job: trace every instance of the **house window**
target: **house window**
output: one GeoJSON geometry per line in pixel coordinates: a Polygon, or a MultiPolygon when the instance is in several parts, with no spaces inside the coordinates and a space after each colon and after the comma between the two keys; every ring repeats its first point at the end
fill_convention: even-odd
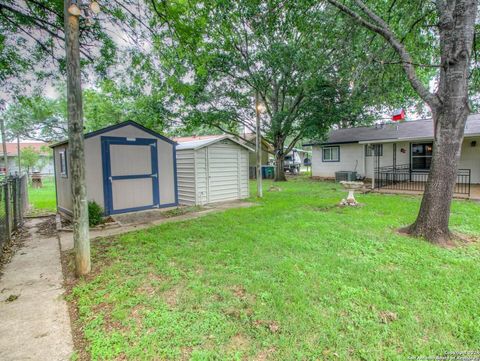
{"type": "Polygon", "coordinates": [[[322,161],[325,162],[339,162],[340,160],[340,147],[338,146],[332,146],[330,147],[323,147],[322,150],[322,161]]]}
{"type": "Polygon", "coordinates": [[[60,167],[60,173],[62,177],[68,177],[67,160],[67,151],[65,150],[60,152],[59,151],[60,167]]]}
{"type": "Polygon", "coordinates": [[[431,161],[433,153],[433,143],[411,143],[411,166],[412,170],[430,170],[431,161]]]}
{"type": "Polygon", "coordinates": [[[366,146],[365,144],[365,156],[367,156],[368,157],[373,155],[374,154],[379,156],[383,156],[383,144],[376,144],[372,146],[367,144],[366,146]],[[375,151],[375,153],[372,152],[375,151]]]}

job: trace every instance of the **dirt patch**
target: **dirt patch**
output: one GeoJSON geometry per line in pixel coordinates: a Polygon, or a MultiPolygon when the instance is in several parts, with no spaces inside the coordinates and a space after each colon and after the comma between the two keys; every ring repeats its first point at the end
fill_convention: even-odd
{"type": "Polygon", "coordinates": [[[40,223],[36,226],[37,228],[37,233],[43,236],[48,238],[55,237],[57,236],[56,223],[55,217],[54,216],[52,217],[46,217],[45,220],[40,223]]]}
{"type": "MultiPolygon", "coordinates": [[[[436,243],[425,240],[425,241],[443,248],[447,248],[447,249],[467,246],[471,244],[480,242],[480,237],[475,236],[452,231],[450,235],[450,239],[446,240],[442,240],[441,242],[436,243]]],[[[410,232],[410,226],[404,227],[396,230],[396,233],[402,236],[417,238],[421,238],[422,237],[417,237],[410,232]]]]}
{"type": "Polygon", "coordinates": [[[238,333],[230,339],[226,347],[227,352],[230,351],[244,351],[248,349],[251,343],[250,339],[246,336],[240,333],[238,333]]]}
{"type": "Polygon", "coordinates": [[[379,316],[381,323],[387,324],[397,320],[398,319],[398,315],[394,312],[388,311],[381,311],[380,313],[379,311],[379,316]]]}
{"type": "Polygon", "coordinates": [[[232,293],[238,298],[243,299],[245,298],[247,293],[244,287],[240,285],[237,285],[232,287],[232,293]]]}
{"type": "Polygon", "coordinates": [[[236,297],[242,301],[248,303],[246,304],[251,304],[255,303],[256,299],[256,295],[247,292],[245,288],[241,285],[236,285],[231,288],[231,291],[235,297],[236,297]]]}
{"type": "Polygon", "coordinates": [[[311,207],[312,210],[318,212],[327,212],[335,209],[338,208],[337,205],[327,205],[329,206],[325,206],[311,207]]]}
{"type": "Polygon", "coordinates": [[[146,277],[144,282],[137,288],[137,292],[148,296],[152,296],[157,293],[159,292],[159,285],[167,281],[169,279],[168,278],[161,275],[155,274],[150,272],[146,277]]]}
{"type": "Polygon", "coordinates": [[[276,351],[275,347],[271,347],[260,351],[253,359],[255,361],[262,361],[273,360],[274,358],[273,356],[276,351]]]}
{"type": "Polygon", "coordinates": [[[263,327],[267,329],[273,334],[280,332],[280,328],[279,324],[275,321],[271,320],[257,320],[253,321],[253,326],[256,327],[263,327]]]}
{"type": "Polygon", "coordinates": [[[61,261],[64,280],[64,286],[66,290],[65,294],[67,298],[68,309],[71,322],[70,321],[73,343],[77,358],[78,361],[87,361],[91,360],[90,353],[87,351],[88,343],[84,336],[83,330],[79,321],[79,311],[77,301],[72,297],[68,297],[72,295],[72,291],[78,281],[75,276],[74,269],[74,255],[73,250],[61,252],[61,261]]]}
{"type": "Polygon", "coordinates": [[[167,304],[170,308],[175,308],[178,304],[180,300],[185,288],[184,284],[180,283],[175,285],[169,289],[161,293],[162,298],[167,304]]]}

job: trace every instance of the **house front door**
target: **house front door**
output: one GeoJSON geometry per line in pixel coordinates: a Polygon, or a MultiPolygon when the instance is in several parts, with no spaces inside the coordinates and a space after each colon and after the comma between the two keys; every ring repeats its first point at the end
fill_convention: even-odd
{"type": "Polygon", "coordinates": [[[157,154],[157,139],[135,138],[111,137],[101,137],[102,151],[103,175],[105,212],[107,215],[142,210],[159,207],[158,157],[157,154]]]}

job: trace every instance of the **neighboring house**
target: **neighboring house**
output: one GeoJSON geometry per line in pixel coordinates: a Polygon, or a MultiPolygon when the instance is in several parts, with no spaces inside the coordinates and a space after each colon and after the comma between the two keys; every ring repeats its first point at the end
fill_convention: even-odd
{"type": "MultiPolygon", "coordinates": [[[[44,174],[53,174],[54,172],[53,160],[51,156],[51,152],[49,148],[47,143],[43,142],[20,142],[20,153],[27,148],[32,148],[40,154],[39,161],[36,166],[29,171],[31,172],[35,171],[44,174]]],[[[8,170],[10,174],[15,174],[19,168],[17,159],[18,157],[18,145],[15,141],[14,143],[7,143],[8,170]]],[[[5,173],[5,168],[3,154],[3,148],[0,144],[0,173],[5,173]]],[[[22,170],[24,173],[25,169],[22,170]]]]}
{"type": "MultiPolygon", "coordinates": [[[[132,121],[128,121],[93,132],[85,134],[85,157],[87,200],[96,202],[103,208],[106,215],[116,214],[149,209],[177,206],[178,202],[175,142],[132,121]]],[[[54,150],[55,176],[57,195],[57,208],[60,213],[68,217],[72,215],[71,169],[68,159],[68,141],[51,145],[54,150]]]]}
{"type": "MultiPolygon", "coordinates": [[[[313,147],[312,162],[312,176],[324,178],[335,178],[335,173],[343,171],[355,171],[360,178],[373,179],[373,185],[377,187],[390,187],[398,189],[407,184],[416,184],[417,189],[412,185],[407,185],[404,190],[424,190],[417,184],[425,183],[430,167],[433,151],[433,123],[431,119],[414,121],[395,122],[367,127],[347,128],[332,130],[325,141],[315,141],[304,145],[313,147]]],[[[470,193],[470,183],[480,184],[480,114],[475,114],[468,117],[465,129],[465,138],[462,145],[461,156],[458,173],[456,193],[470,193]],[[465,187],[461,188],[462,183],[465,187]]]]}
{"type": "Polygon", "coordinates": [[[252,150],[234,138],[225,135],[218,137],[213,137],[178,143],[176,156],[177,160],[179,203],[187,205],[201,205],[211,203],[245,198],[249,198],[249,184],[248,180],[249,154],[252,150]]]}

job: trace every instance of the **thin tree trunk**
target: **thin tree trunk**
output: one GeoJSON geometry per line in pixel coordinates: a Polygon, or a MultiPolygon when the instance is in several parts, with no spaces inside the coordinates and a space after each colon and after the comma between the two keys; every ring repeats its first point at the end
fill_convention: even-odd
{"type": "Polygon", "coordinates": [[[73,206],[73,233],[75,253],[75,263],[77,276],[88,274],[91,269],[88,212],[88,208],[86,192],[85,169],[83,125],[83,115],[81,81],[80,64],[79,41],[79,18],[68,13],[68,8],[71,4],[71,0],[65,0],[65,22],[67,69],[67,85],[68,119],[69,149],[71,187],[73,206]]]}

